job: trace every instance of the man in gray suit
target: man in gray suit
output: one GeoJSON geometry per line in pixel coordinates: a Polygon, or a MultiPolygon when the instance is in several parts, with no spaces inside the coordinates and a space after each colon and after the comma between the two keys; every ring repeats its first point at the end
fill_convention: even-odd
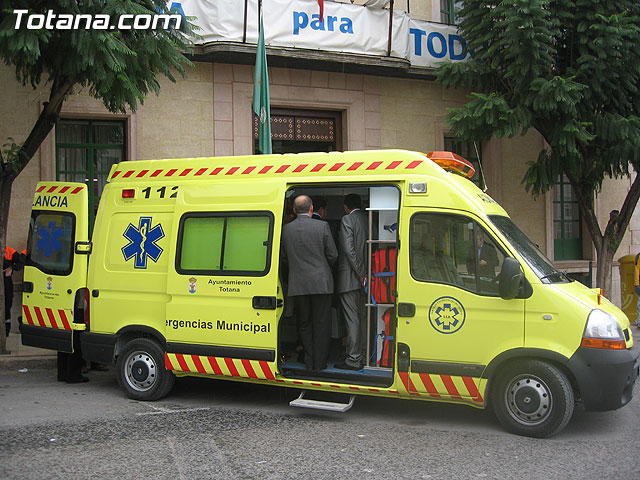
{"type": "Polygon", "coordinates": [[[361,210],[361,198],[355,194],[348,194],[344,200],[344,207],[346,215],[342,217],[338,238],[339,259],[336,279],[337,285],[336,290],[339,294],[340,304],[347,330],[347,345],[345,362],[334,365],[337,369],[361,370],[365,364],[366,346],[365,336],[366,328],[365,295],[363,289],[363,283],[368,270],[367,256],[368,218],[361,210]]]}
{"type": "Polygon", "coordinates": [[[299,323],[299,330],[304,349],[305,363],[308,370],[324,370],[327,366],[331,329],[331,304],[334,287],[331,269],[339,256],[327,222],[312,220],[313,207],[311,199],[305,195],[300,195],[294,201],[293,208],[298,217],[283,228],[281,256],[283,264],[288,267],[288,295],[294,303],[296,317],[299,323]]]}

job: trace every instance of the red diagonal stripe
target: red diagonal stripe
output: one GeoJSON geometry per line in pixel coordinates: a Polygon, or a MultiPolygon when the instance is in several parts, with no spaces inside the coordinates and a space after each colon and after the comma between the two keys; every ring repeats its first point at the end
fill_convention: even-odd
{"type": "Polygon", "coordinates": [[[420,165],[424,161],[418,160],[410,163],[406,168],[407,169],[413,169],[420,165]]]}
{"type": "Polygon", "coordinates": [[[453,397],[451,398],[460,399],[462,398],[459,393],[453,381],[449,375],[441,375],[441,378],[447,390],[447,392],[453,397]]]}
{"type": "Polygon", "coordinates": [[[238,169],[239,171],[239,167],[231,167],[226,173],[225,175],[233,175],[238,169]]]}
{"type": "Polygon", "coordinates": [[[71,327],[69,322],[67,318],[64,310],[60,309],[59,308],[58,312],[62,321],[65,330],[71,330],[71,327]]]}
{"type": "Polygon", "coordinates": [[[165,176],[172,176],[176,171],[177,173],[177,169],[170,169],[166,174],[165,172],[165,176]]]}
{"type": "Polygon", "coordinates": [[[383,162],[381,161],[375,161],[377,162],[372,162],[367,168],[367,170],[374,170],[378,168],[383,162]]]}
{"type": "Polygon", "coordinates": [[[298,173],[303,171],[308,165],[309,164],[303,164],[298,166],[294,169],[294,173],[298,173]]]}
{"type": "Polygon", "coordinates": [[[54,192],[57,188],[57,186],[53,186],[49,188],[46,193],[50,193],[54,192]]]}
{"type": "Polygon", "coordinates": [[[150,170],[146,169],[141,171],[135,176],[138,178],[145,176],[149,171],[150,170]]]}
{"type": "Polygon", "coordinates": [[[208,168],[202,168],[198,170],[195,174],[195,176],[199,176],[205,173],[207,169],[208,168]]]}
{"type": "Polygon", "coordinates": [[[336,163],[328,170],[331,171],[335,171],[339,170],[343,165],[344,167],[344,163],[336,163]]]}
{"type": "MultiPolygon", "coordinates": [[[[36,191],[36,193],[39,193],[47,187],[43,185],[44,186],[40,186],[36,191]]],[[[118,173],[120,172],[115,172],[118,173]]]]}
{"type": "Polygon", "coordinates": [[[112,175],[112,179],[117,177],[121,172],[122,171],[117,171],[112,175]]]}
{"type": "Polygon", "coordinates": [[[76,194],[83,190],[83,187],[77,187],[70,193],[72,194],[76,194]]]}
{"type": "Polygon", "coordinates": [[[398,167],[402,162],[403,161],[393,161],[385,168],[388,169],[394,169],[398,167]]]}
{"type": "Polygon", "coordinates": [[[210,364],[213,370],[215,375],[223,375],[223,374],[219,366],[215,357],[207,357],[210,364]]]}
{"type": "Polygon", "coordinates": [[[163,170],[161,169],[157,169],[159,170],[155,170],[150,176],[152,177],[156,177],[161,174],[163,170]]]}
{"type": "Polygon", "coordinates": [[[470,395],[474,401],[479,402],[483,402],[483,399],[474,381],[471,377],[462,377],[464,383],[470,395]]]}
{"type": "Polygon", "coordinates": [[[224,169],[221,167],[217,167],[219,168],[215,168],[210,174],[211,175],[216,175],[222,171],[224,169]]]}
{"type": "Polygon", "coordinates": [[[206,373],[206,371],[198,355],[192,355],[192,360],[193,360],[197,370],[200,373],[206,373]]]}
{"type": "Polygon", "coordinates": [[[124,178],[128,178],[129,177],[134,173],[136,172],[134,170],[130,170],[126,172],[123,176],[124,178]]]}
{"type": "Polygon", "coordinates": [[[354,162],[348,169],[348,171],[352,171],[357,169],[361,167],[362,166],[364,162],[354,162]]]}
{"type": "Polygon", "coordinates": [[[264,174],[270,171],[273,167],[274,166],[264,166],[259,172],[259,174],[264,174]]]}
{"type": "Polygon", "coordinates": [[[180,174],[179,176],[185,176],[189,174],[192,170],[191,168],[187,168],[189,169],[184,169],[180,174]]]}
{"type": "Polygon", "coordinates": [[[270,380],[275,380],[275,378],[267,362],[265,361],[259,361],[260,365],[264,374],[265,374],[266,378],[270,380]]]}
{"type": "Polygon", "coordinates": [[[45,327],[46,325],[43,318],[42,314],[39,307],[34,307],[34,311],[35,311],[38,322],[40,326],[45,327]]]}
{"type": "Polygon", "coordinates": [[[176,356],[177,360],[182,371],[189,372],[190,372],[190,370],[184,358],[184,356],[185,355],[177,353],[176,356]]]}
{"type": "Polygon", "coordinates": [[[278,173],[283,173],[291,166],[289,165],[283,165],[275,172],[278,173]]]}
{"type": "Polygon", "coordinates": [[[250,378],[256,379],[258,378],[250,362],[250,360],[244,359],[242,359],[242,363],[246,371],[250,378]]]}
{"type": "Polygon", "coordinates": [[[229,358],[225,358],[224,360],[232,376],[236,377],[240,376],[238,371],[234,363],[233,359],[229,358]]]}
{"type": "Polygon", "coordinates": [[[23,311],[26,318],[28,324],[30,325],[34,325],[34,322],[30,311],[28,307],[29,306],[23,305],[23,311]]]}
{"type": "Polygon", "coordinates": [[[48,317],[52,327],[57,329],[58,327],[53,311],[49,308],[46,308],[46,313],[48,317]]]}
{"type": "Polygon", "coordinates": [[[440,397],[434,384],[429,375],[424,373],[420,373],[419,376],[422,381],[425,388],[428,393],[433,397],[440,397]]]}
{"type": "Polygon", "coordinates": [[[70,187],[68,186],[64,186],[64,188],[63,186],[59,192],[61,194],[65,193],[70,187]]]}
{"type": "Polygon", "coordinates": [[[167,353],[165,353],[165,368],[168,370],[174,370],[174,368],[171,362],[167,353]]]}
{"type": "Polygon", "coordinates": [[[251,167],[247,167],[242,173],[243,175],[245,174],[249,174],[257,167],[253,166],[249,166],[251,167]]]}
{"type": "Polygon", "coordinates": [[[320,164],[318,164],[314,166],[311,170],[311,172],[317,172],[319,171],[327,165],[324,163],[320,164]]]}
{"type": "Polygon", "coordinates": [[[412,382],[409,376],[408,372],[397,372],[400,377],[404,385],[406,390],[410,393],[414,393],[417,392],[415,387],[412,382]]]}

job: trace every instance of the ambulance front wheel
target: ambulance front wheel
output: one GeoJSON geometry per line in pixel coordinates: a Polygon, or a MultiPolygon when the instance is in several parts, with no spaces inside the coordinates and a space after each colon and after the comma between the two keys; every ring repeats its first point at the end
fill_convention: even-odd
{"type": "Polygon", "coordinates": [[[551,364],[537,360],[522,360],[516,361],[497,372],[492,391],[491,403],[496,416],[505,429],[519,435],[540,438],[549,437],[561,431],[568,423],[573,413],[574,407],[574,395],[570,381],[563,372],[551,364]]]}
{"type": "Polygon", "coordinates": [[[147,338],[138,338],[127,343],[117,360],[117,373],[118,382],[128,397],[138,400],[152,401],[161,399],[169,393],[175,381],[175,377],[172,372],[166,370],[164,363],[164,351],[157,342],[147,338]]]}

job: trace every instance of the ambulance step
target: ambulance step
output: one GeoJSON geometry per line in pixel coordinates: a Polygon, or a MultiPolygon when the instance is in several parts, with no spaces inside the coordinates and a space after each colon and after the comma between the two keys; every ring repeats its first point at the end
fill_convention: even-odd
{"type": "Polygon", "coordinates": [[[289,405],[293,407],[311,408],[312,409],[342,412],[346,412],[353,406],[355,399],[355,395],[351,395],[348,403],[330,402],[328,401],[316,400],[304,398],[306,391],[302,391],[297,399],[291,401],[289,405]]]}

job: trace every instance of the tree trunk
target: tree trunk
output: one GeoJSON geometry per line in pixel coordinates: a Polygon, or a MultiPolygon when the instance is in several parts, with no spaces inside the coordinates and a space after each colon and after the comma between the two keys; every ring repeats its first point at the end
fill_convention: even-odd
{"type": "Polygon", "coordinates": [[[620,211],[612,210],[609,215],[609,219],[603,233],[600,227],[591,198],[583,189],[581,184],[571,177],[570,173],[565,172],[571,183],[577,198],[581,214],[586,224],[597,254],[596,288],[602,288],[605,296],[612,301],[612,270],[613,258],[616,253],[630,222],[633,213],[640,197],[640,174],[637,174],[628,191],[620,211]]]}
{"type": "Polygon", "coordinates": [[[597,259],[596,285],[595,286],[602,289],[604,294],[608,299],[612,300],[611,292],[612,294],[612,270],[613,258],[616,252],[617,248],[613,248],[605,241],[603,244],[603,250],[598,254],[597,259]]]}
{"type": "MultiPolygon", "coordinates": [[[[11,195],[11,191],[13,179],[11,176],[7,177],[3,176],[0,180],[0,212],[8,212],[9,210],[11,195]]],[[[0,317],[2,320],[2,328],[0,328],[0,355],[11,353],[6,348],[6,335],[4,322],[5,318],[5,303],[4,278],[3,279],[3,284],[0,290],[0,317]]],[[[6,242],[6,236],[8,219],[8,215],[0,213],[0,250],[4,259],[4,253],[6,242]]],[[[4,277],[4,268],[2,275],[4,277]]]]}

